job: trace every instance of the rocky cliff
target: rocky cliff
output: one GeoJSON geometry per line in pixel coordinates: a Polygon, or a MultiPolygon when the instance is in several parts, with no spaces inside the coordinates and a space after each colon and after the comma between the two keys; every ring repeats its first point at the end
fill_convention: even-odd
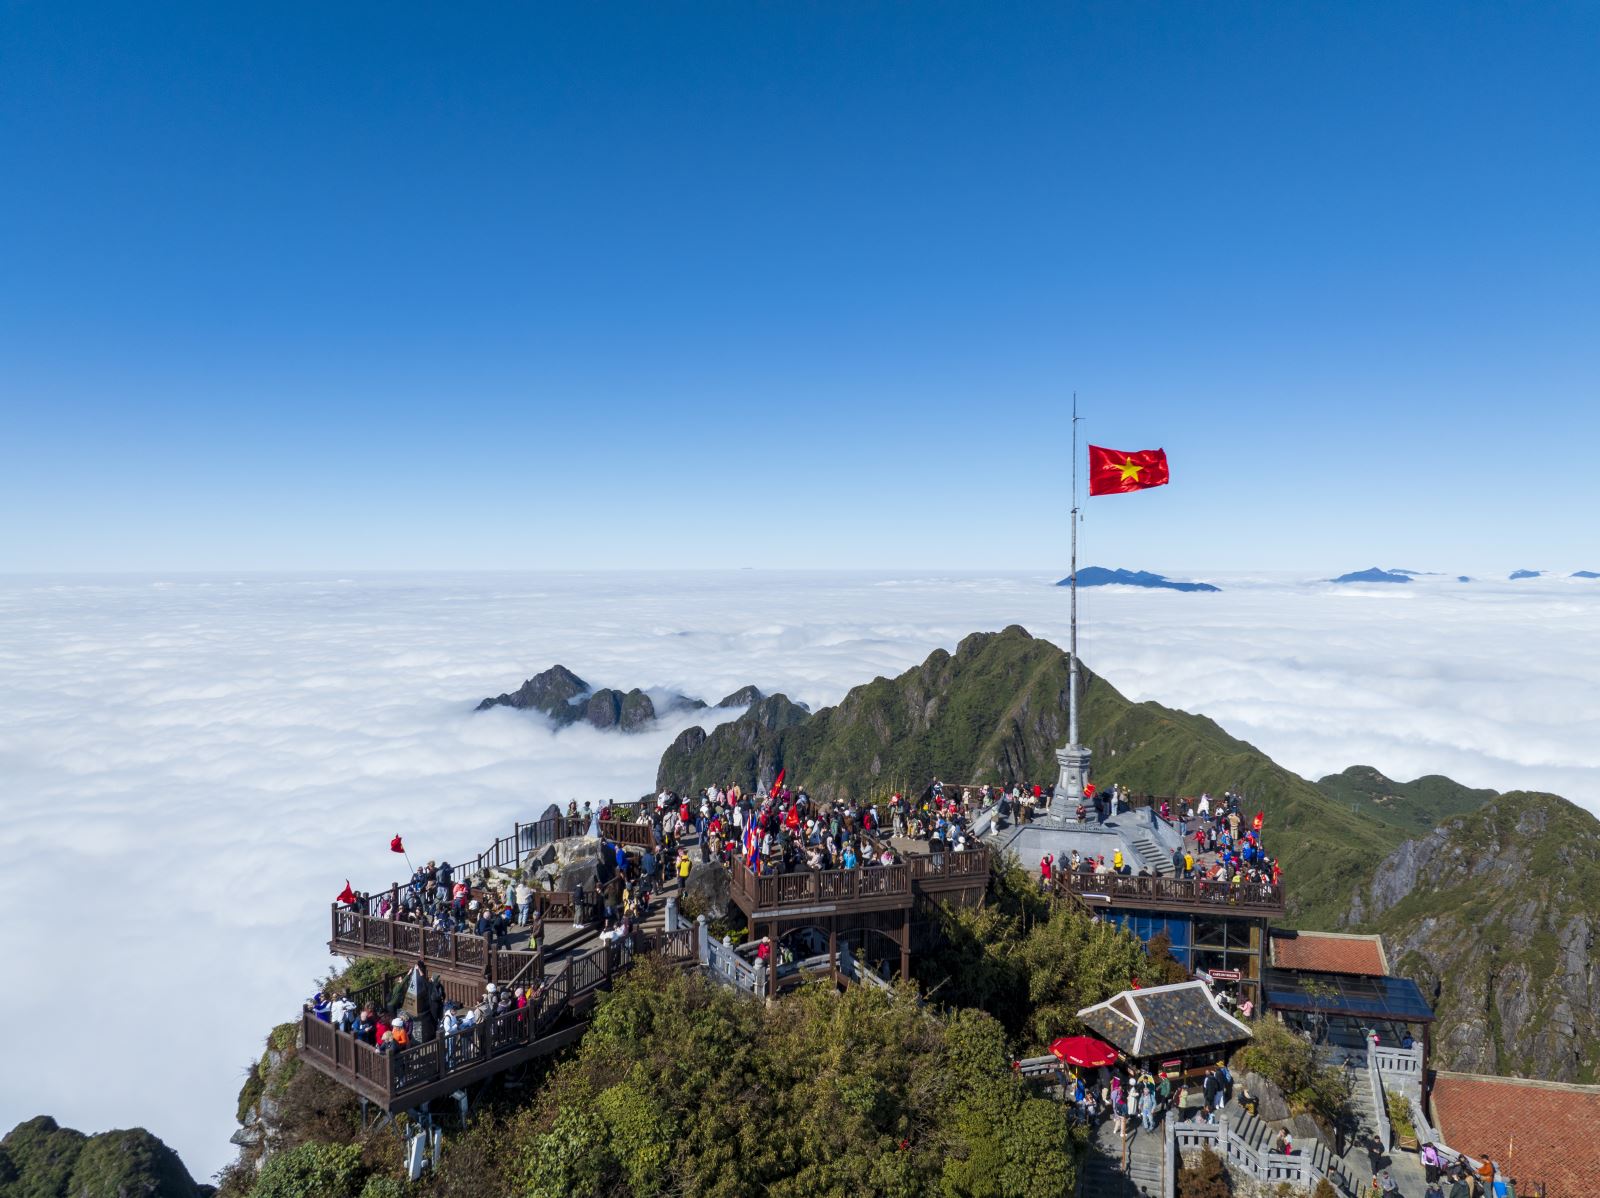
{"type": "MultiPolygon", "coordinates": [[[[560,728],[582,721],[600,729],[617,728],[628,733],[652,724],[659,716],[679,711],[706,709],[706,701],[673,692],[660,696],[660,710],[651,695],[637,687],[624,691],[608,687],[597,689],[559,663],[525,681],[517,690],[481,700],[475,709],[480,711],[500,706],[540,712],[560,728]]],[[[747,686],[723,698],[716,706],[726,708],[749,706],[763,697],[755,686],[747,686]]]]}
{"type": "Polygon", "coordinates": [[[175,1152],[143,1128],[112,1131],[91,1135],[59,1126],[52,1117],[39,1116],[20,1124],[0,1139],[0,1198],[200,1198],[213,1192],[211,1186],[197,1186],[175,1152]]]}
{"type": "Polygon", "coordinates": [[[1427,834],[1401,844],[1383,859],[1356,894],[1344,921],[1350,927],[1383,932],[1393,969],[1416,980],[1436,1006],[1436,1053],[1446,1067],[1467,1071],[1524,1075],[1571,1082],[1592,1082],[1600,1078],[1600,976],[1595,938],[1600,928],[1600,820],[1553,794],[1512,793],[1495,797],[1477,811],[1448,820],[1427,834]]]}

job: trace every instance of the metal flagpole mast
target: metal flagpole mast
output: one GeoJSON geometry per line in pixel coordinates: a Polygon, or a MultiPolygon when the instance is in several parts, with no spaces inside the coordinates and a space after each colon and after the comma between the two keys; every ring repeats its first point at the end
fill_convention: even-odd
{"type": "Polygon", "coordinates": [[[1072,419],[1072,518],[1070,583],[1071,591],[1071,617],[1069,649],[1069,712],[1068,743],[1055,753],[1061,770],[1054,794],[1065,796],[1070,804],[1079,804],[1084,802],[1091,752],[1079,743],[1079,665],[1077,647],[1077,547],[1080,510],[1077,493],[1078,415],[1076,397],[1074,392],[1072,419]]]}
{"type": "Polygon", "coordinates": [[[1071,581],[1070,620],[1069,713],[1069,746],[1077,746],[1079,742],[1078,695],[1077,598],[1077,578],[1076,557],[1078,534],[1077,460],[1077,426],[1078,420],[1076,396],[1074,391],[1072,414],[1072,469],[1071,546],[1070,575],[1071,581]]]}

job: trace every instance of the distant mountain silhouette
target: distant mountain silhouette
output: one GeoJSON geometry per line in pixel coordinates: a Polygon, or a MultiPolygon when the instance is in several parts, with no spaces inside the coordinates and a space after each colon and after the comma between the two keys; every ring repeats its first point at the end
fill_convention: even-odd
{"type": "Polygon", "coordinates": [[[1387,571],[1377,567],[1373,567],[1366,570],[1350,572],[1329,580],[1334,583],[1364,583],[1371,582],[1394,583],[1410,583],[1412,571],[1395,570],[1387,571]]]}
{"type": "Polygon", "coordinates": [[[1543,572],[1538,570],[1532,570],[1520,569],[1513,572],[1509,575],[1509,580],[1517,580],[1540,577],[1543,572]]]}
{"type": "MultiPolygon", "coordinates": [[[[1155,573],[1098,567],[1088,567],[1078,571],[1078,583],[1080,587],[1115,585],[1124,585],[1152,589],[1168,589],[1185,592],[1219,592],[1221,588],[1206,583],[1174,581],[1155,573]]],[[[1057,586],[1069,586],[1072,580],[1070,576],[1057,582],[1057,586]]]]}
{"type": "Polygon", "coordinates": [[[1571,576],[1572,578],[1589,579],[1600,579],[1600,572],[1585,570],[1575,571],[1571,576]]]}

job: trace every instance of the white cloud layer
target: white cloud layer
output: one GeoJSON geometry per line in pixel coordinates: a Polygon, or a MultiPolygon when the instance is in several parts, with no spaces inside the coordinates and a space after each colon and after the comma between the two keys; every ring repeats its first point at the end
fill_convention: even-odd
{"type": "MultiPolygon", "coordinates": [[[[636,796],[650,789],[659,752],[693,715],[633,737],[577,726],[556,733],[529,714],[471,707],[559,660],[597,686],[670,688],[713,701],[749,682],[821,706],[876,674],[894,674],[972,631],[1015,623],[1065,645],[1068,596],[1038,577],[741,574],[59,580],[0,580],[0,835],[7,849],[0,896],[8,917],[7,958],[21,967],[0,989],[0,1023],[13,1033],[0,1088],[0,1130],[41,1111],[87,1130],[143,1123],[174,1145],[202,1177],[227,1161],[236,1088],[269,1027],[294,1015],[313,978],[327,970],[327,904],[349,876],[359,888],[383,885],[397,873],[386,842],[400,831],[415,855],[462,857],[554,801],[636,796]],[[52,1035],[21,1033],[76,1007],[95,1014],[52,1035]]],[[[1359,761],[1402,780],[1434,771],[1483,787],[1549,789],[1600,810],[1600,583],[1561,579],[1463,584],[1427,577],[1407,586],[1353,588],[1262,577],[1219,578],[1219,596],[1104,588],[1082,592],[1083,657],[1128,695],[1200,711],[1310,778],[1359,761]]]]}

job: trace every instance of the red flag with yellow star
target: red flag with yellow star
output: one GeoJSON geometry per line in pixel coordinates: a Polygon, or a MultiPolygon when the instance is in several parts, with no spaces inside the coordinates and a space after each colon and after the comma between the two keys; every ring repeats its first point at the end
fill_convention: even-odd
{"type": "Polygon", "coordinates": [[[1135,491],[1167,484],[1170,480],[1166,454],[1163,449],[1127,452],[1089,445],[1089,492],[1091,496],[1135,491]]]}

